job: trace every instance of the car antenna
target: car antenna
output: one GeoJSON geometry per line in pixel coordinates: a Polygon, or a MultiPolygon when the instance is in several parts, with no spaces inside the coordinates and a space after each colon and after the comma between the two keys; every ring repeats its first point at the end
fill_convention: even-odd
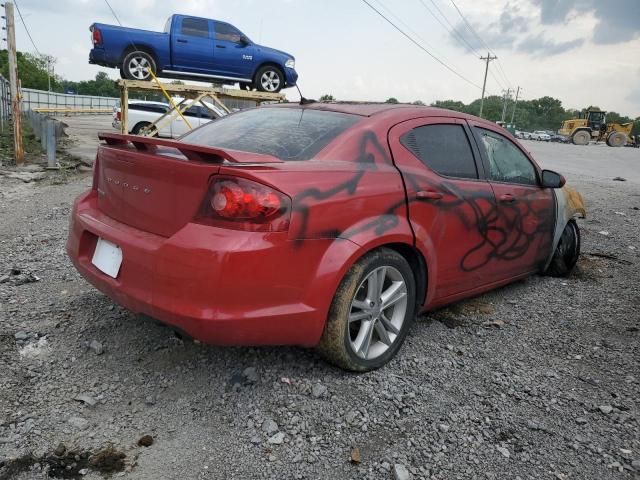
{"type": "Polygon", "coordinates": [[[317,101],[313,99],[308,99],[303,96],[300,89],[298,85],[296,83],[296,87],[300,95],[300,100],[299,104],[302,105],[313,103],[314,103],[317,101]]]}

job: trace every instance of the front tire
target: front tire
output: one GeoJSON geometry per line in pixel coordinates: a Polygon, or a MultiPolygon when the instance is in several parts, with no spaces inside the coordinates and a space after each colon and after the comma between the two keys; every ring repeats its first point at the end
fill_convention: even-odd
{"type": "Polygon", "coordinates": [[[283,72],[277,67],[271,65],[267,65],[260,68],[257,72],[254,79],[254,85],[259,91],[271,93],[278,93],[284,87],[285,79],[283,72]]]}
{"type": "Polygon", "coordinates": [[[317,348],[320,354],[329,362],[346,370],[361,372],[368,371],[381,367],[393,358],[403,343],[414,317],[416,302],[415,281],[413,273],[407,261],[395,251],[384,248],[367,254],[352,266],[343,279],[335,294],[320,342],[317,348]]]}
{"type": "Polygon", "coordinates": [[[126,55],[123,61],[121,69],[125,79],[145,81],[151,80],[151,75],[147,69],[150,68],[154,75],[157,73],[157,67],[155,61],[151,55],[142,51],[133,51],[126,55]]]}
{"type": "Polygon", "coordinates": [[[572,272],[577,262],[580,252],[581,241],[579,229],[575,220],[571,220],[567,224],[564,229],[557,246],[550,264],[545,272],[548,275],[558,277],[566,277],[572,272]]]}

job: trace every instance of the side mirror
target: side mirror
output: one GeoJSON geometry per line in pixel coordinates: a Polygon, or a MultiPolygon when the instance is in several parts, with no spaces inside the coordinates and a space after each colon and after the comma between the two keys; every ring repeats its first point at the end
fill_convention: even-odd
{"type": "Polygon", "coordinates": [[[564,186],[567,180],[563,176],[556,172],[551,170],[542,170],[542,186],[546,188],[560,188],[564,186]]]}
{"type": "Polygon", "coordinates": [[[248,46],[250,43],[249,38],[243,35],[240,38],[239,43],[243,46],[248,46]]]}

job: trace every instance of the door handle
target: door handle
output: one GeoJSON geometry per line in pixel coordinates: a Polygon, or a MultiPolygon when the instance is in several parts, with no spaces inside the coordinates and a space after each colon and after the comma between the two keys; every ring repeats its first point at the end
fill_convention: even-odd
{"type": "Polygon", "coordinates": [[[420,199],[438,200],[443,198],[443,194],[439,192],[433,191],[422,191],[422,190],[416,192],[416,196],[419,200],[420,199]]]}
{"type": "Polygon", "coordinates": [[[509,203],[515,201],[515,197],[511,194],[503,194],[499,196],[499,199],[501,202],[505,202],[509,203]]]}
{"type": "Polygon", "coordinates": [[[179,43],[188,43],[188,41],[184,39],[177,39],[176,41],[179,43]]]}
{"type": "Polygon", "coordinates": [[[216,45],[216,48],[222,48],[222,49],[226,48],[226,46],[222,45],[216,45]]]}

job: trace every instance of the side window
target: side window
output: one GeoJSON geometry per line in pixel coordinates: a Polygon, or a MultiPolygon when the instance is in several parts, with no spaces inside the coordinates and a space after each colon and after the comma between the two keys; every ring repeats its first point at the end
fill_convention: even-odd
{"type": "Polygon", "coordinates": [[[235,43],[239,43],[242,35],[240,31],[234,27],[228,24],[220,22],[215,22],[215,36],[216,40],[228,41],[235,43]]]}
{"type": "Polygon", "coordinates": [[[496,181],[521,184],[534,185],[538,185],[536,172],[535,168],[529,160],[511,141],[501,135],[488,130],[476,128],[480,135],[489,160],[490,178],[496,181]]]}
{"type": "Polygon", "coordinates": [[[469,140],[463,126],[455,124],[435,124],[418,127],[403,135],[400,139],[401,144],[409,150],[423,163],[429,168],[441,175],[449,177],[478,179],[478,174],[469,140]]]}
{"type": "Polygon", "coordinates": [[[200,37],[209,37],[209,24],[208,20],[204,19],[186,17],[182,19],[181,29],[181,33],[185,35],[195,36],[200,37]]]}
{"type": "Polygon", "coordinates": [[[190,117],[200,117],[201,115],[201,109],[202,107],[193,105],[195,106],[193,106],[189,107],[184,113],[185,116],[190,117]]]}

